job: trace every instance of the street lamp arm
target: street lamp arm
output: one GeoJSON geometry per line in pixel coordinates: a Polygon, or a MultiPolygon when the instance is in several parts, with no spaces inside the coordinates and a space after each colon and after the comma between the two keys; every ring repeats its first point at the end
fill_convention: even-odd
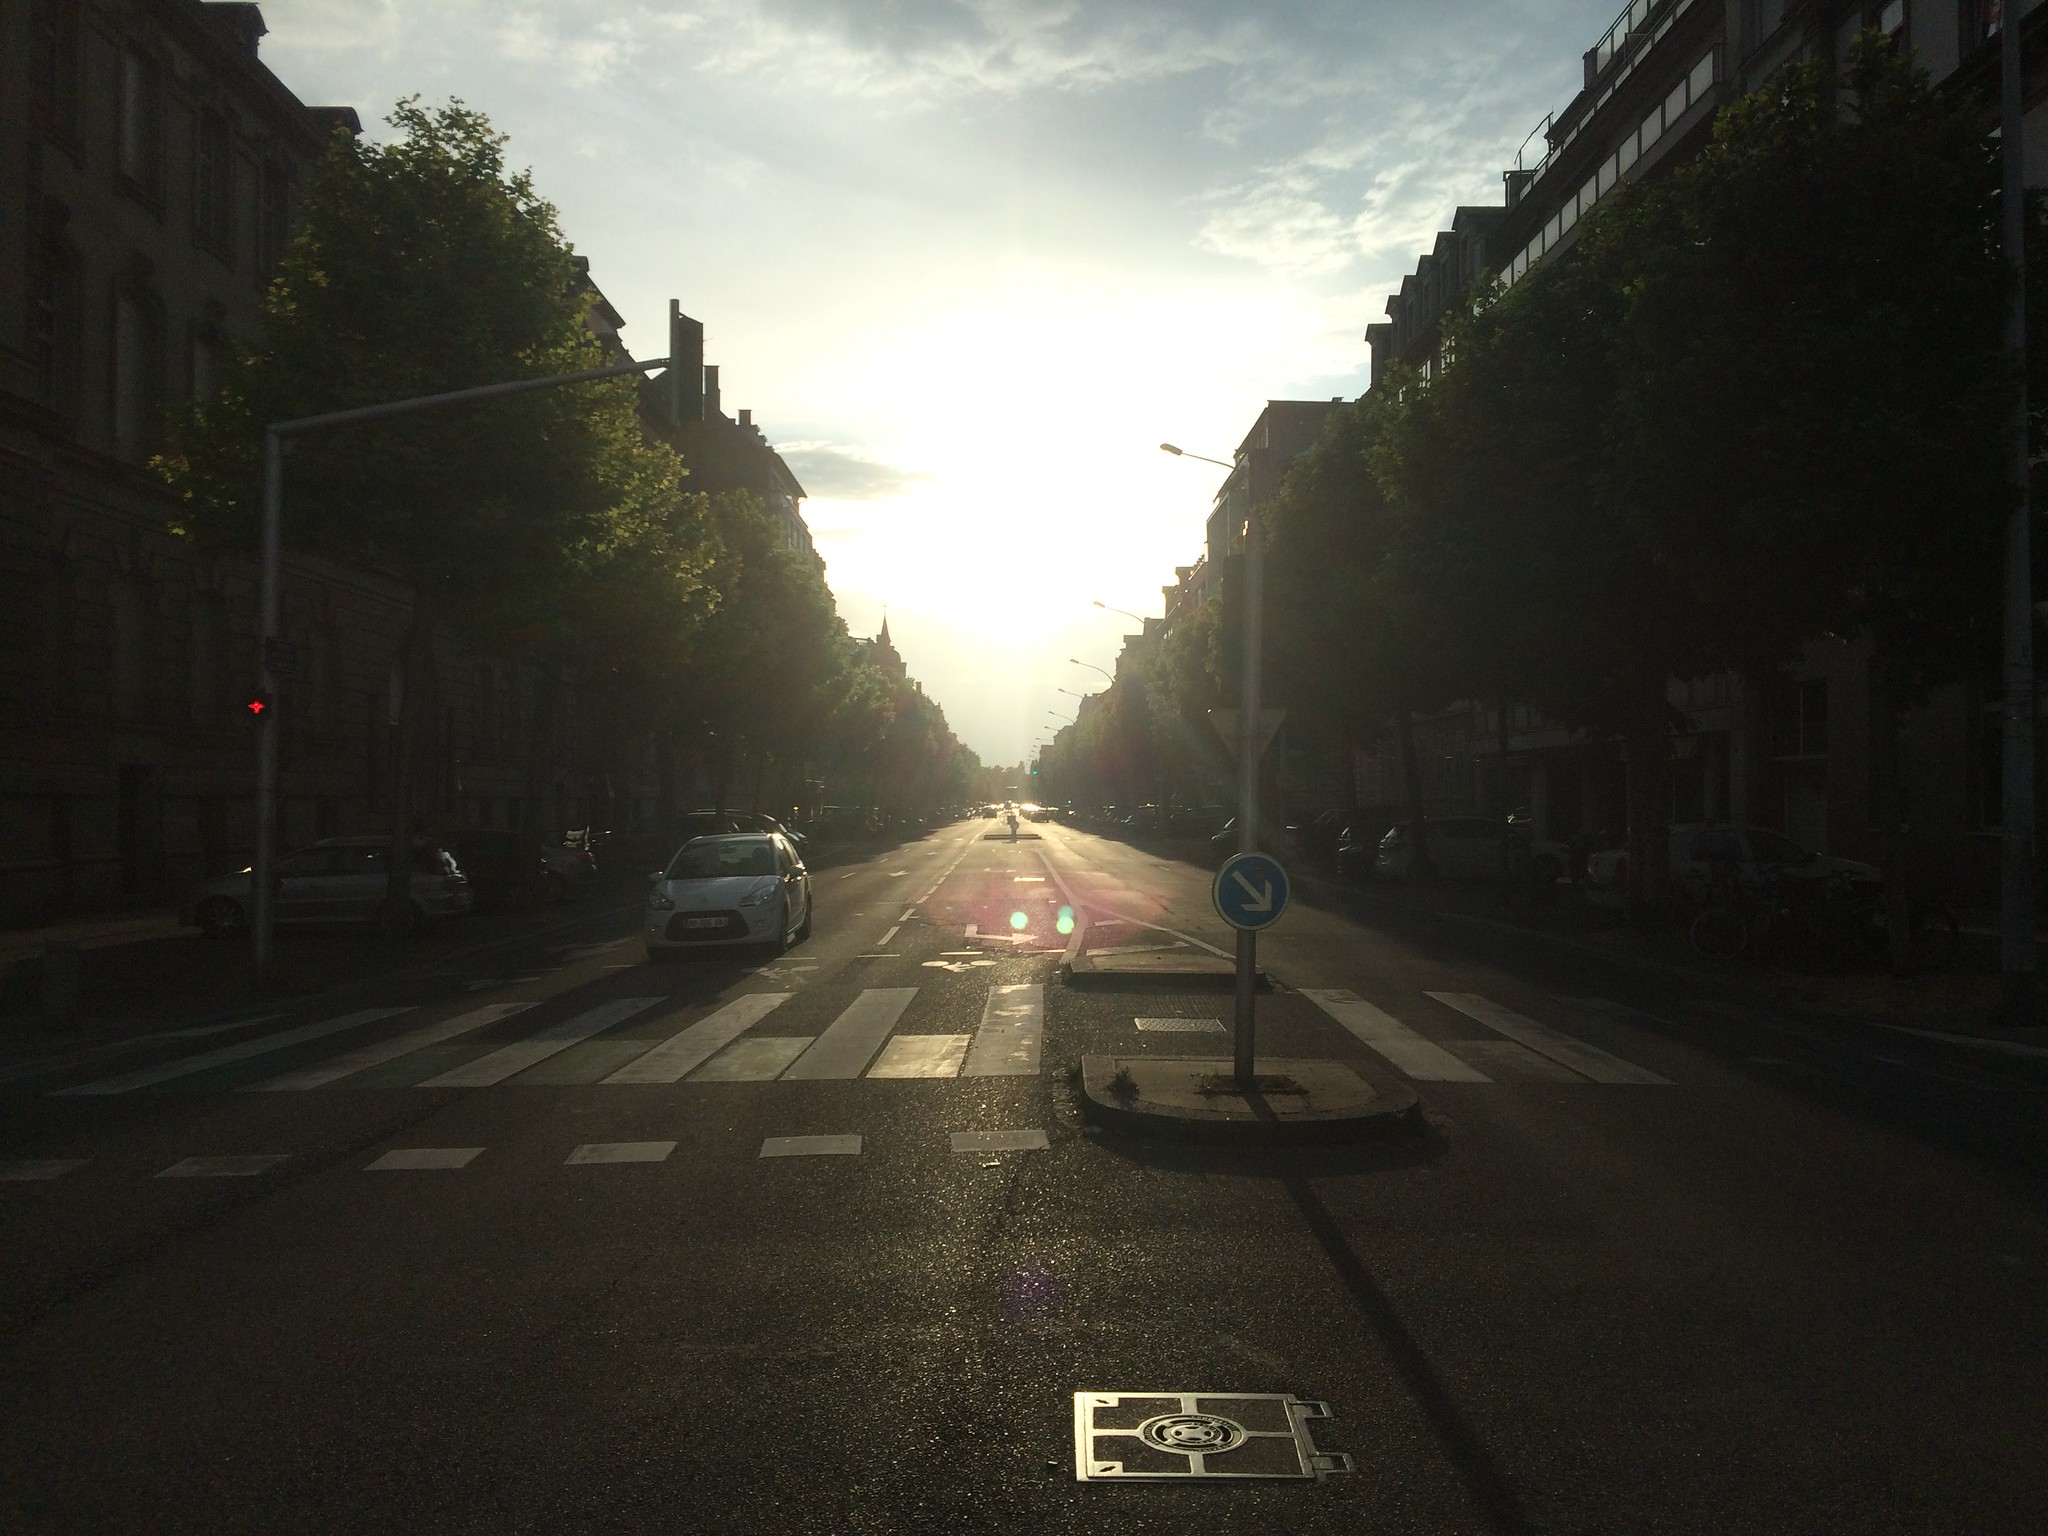
{"type": "Polygon", "coordinates": [[[1144,617],[1127,610],[1105,604],[1099,600],[1093,600],[1093,606],[1106,611],[1116,613],[1134,620],[1142,624],[1147,622],[1144,617]]]}
{"type": "Polygon", "coordinates": [[[1228,462],[1189,452],[1169,443],[1160,443],[1160,450],[1174,456],[1191,458],[1233,470],[1238,466],[1233,462],[1228,462]]]}
{"type": "Polygon", "coordinates": [[[466,388],[271,423],[266,430],[282,436],[411,412],[577,383],[636,374],[667,366],[669,359],[662,358],[466,388]]]}
{"type": "Polygon", "coordinates": [[[1113,674],[1102,668],[1075,658],[1069,658],[1070,664],[1079,665],[1099,673],[1114,683],[1115,679],[1113,674]]]}

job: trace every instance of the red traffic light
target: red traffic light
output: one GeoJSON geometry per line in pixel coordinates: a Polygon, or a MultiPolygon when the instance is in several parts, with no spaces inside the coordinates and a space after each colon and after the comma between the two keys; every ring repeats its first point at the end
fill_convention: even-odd
{"type": "Polygon", "coordinates": [[[259,719],[268,713],[272,707],[271,701],[267,695],[257,694],[252,696],[245,702],[244,709],[250,718],[259,719]]]}

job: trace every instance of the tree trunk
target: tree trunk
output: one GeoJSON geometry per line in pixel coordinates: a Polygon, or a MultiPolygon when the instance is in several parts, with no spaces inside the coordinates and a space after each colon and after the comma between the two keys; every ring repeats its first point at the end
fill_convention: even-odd
{"type": "Polygon", "coordinates": [[[1404,811],[1410,829],[1411,851],[1409,878],[1416,880],[1433,880],[1436,872],[1429,845],[1411,711],[1404,704],[1394,711],[1394,724],[1401,765],[1404,811]]]}
{"type": "Polygon", "coordinates": [[[1889,970],[1894,977],[1904,976],[1911,968],[1911,915],[1909,885],[1909,806],[1902,761],[1903,721],[1895,672],[1884,646],[1880,644],[1870,666],[1869,711],[1869,748],[1872,763],[1873,823],[1879,828],[1883,849],[1884,899],[1889,970]]]}
{"type": "Polygon", "coordinates": [[[410,889],[411,845],[415,831],[415,761],[421,739],[424,707],[428,702],[423,684],[427,669],[424,663],[433,648],[432,626],[423,601],[416,595],[413,613],[392,670],[392,688],[397,695],[392,747],[392,763],[388,824],[387,878],[381,923],[389,934],[410,932],[414,920],[410,889]]]}

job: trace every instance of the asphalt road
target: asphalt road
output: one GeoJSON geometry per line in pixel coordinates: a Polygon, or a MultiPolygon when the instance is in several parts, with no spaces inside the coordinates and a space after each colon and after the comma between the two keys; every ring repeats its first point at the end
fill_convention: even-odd
{"type": "Polygon", "coordinates": [[[1263,942],[1262,1051],[1340,1057],[1415,1086],[1431,1112],[1429,1136],[1364,1148],[1245,1153],[1121,1144],[1080,1127],[1066,1070],[1082,1053],[1229,1054],[1227,995],[1069,990],[1057,980],[1062,909],[1080,907],[1091,951],[1226,947],[1202,872],[1062,827],[1011,844],[977,820],[818,876],[816,933],[786,956],[645,963],[628,914],[523,951],[461,955],[203,1036],[151,1040],[0,1083],[0,1529],[12,1531],[505,1531],[2020,1532],[2048,1528],[2048,1244],[2038,1181],[1969,1127],[2038,1119],[2039,1088],[2022,1075],[1825,1040],[1583,962],[1334,907],[1298,905],[1263,942]],[[1076,1483],[1075,1392],[1289,1393],[1331,1406],[1314,1439],[1355,1464],[1318,1480],[1200,1485],[1076,1483]]]}

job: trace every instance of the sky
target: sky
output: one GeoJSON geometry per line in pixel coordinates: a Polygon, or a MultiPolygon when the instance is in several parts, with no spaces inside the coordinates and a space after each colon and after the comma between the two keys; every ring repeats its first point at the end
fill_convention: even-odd
{"type": "Polygon", "coordinates": [[[545,0],[264,0],[263,60],[306,103],[355,106],[373,138],[399,97],[458,98],[490,116],[627,324],[623,339],[638,357],[663,354],[668,300],[702,321],[728,415],[745,406],[810,492],[804,509],[842,615],[856,635],[888,627],[909,668],[984,762],[1017,763],[1104,678],[1069,658],[1109,670],[1132,621],[1095,604],[1156,616],[1176,566],[1193,563],[1222,469],[1159,452],[1163,440],[1226,461],[1268,399],[1356,398],[1370,377],[1364,332],[1460,203],[1500,203],[1501,174],[1527,135],[1578,89],[1582,56],[1620,9],[1614,0],[545,0]]]}

